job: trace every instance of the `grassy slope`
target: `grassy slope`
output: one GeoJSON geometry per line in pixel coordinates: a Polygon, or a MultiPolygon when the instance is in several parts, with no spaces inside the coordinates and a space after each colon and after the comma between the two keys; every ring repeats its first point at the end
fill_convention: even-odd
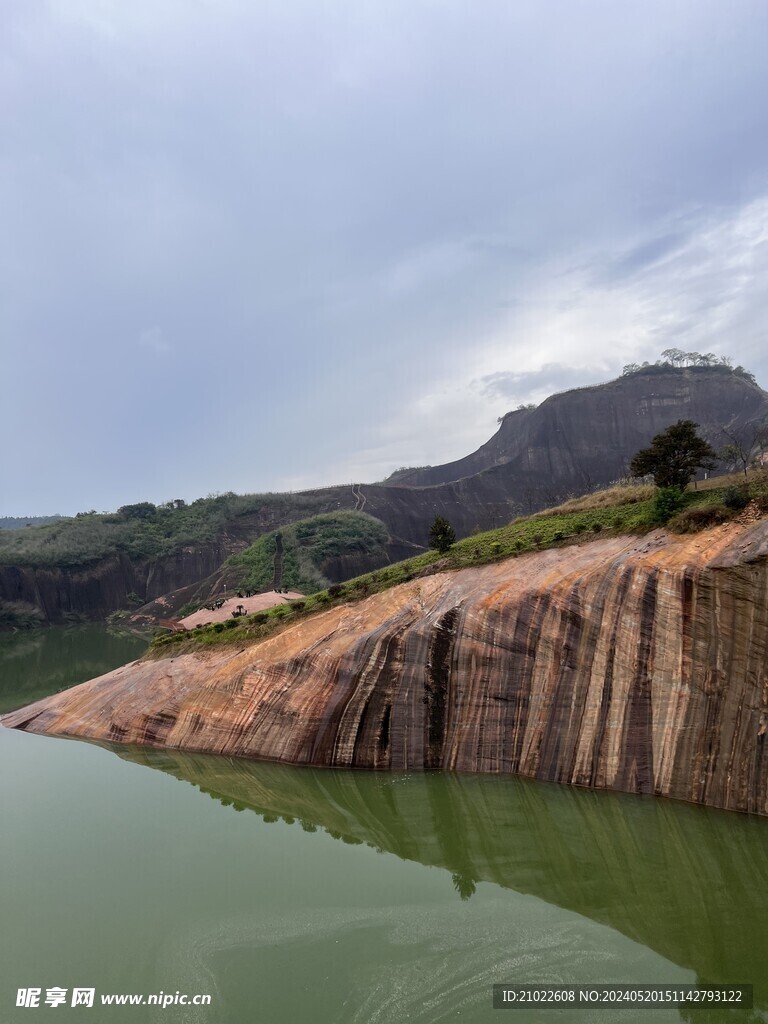
{"type": "Polygon", "coordinates": [[[389,536],[385,527],[380,521],[364,512],[342,511],[319,515],[287,525],[260,537],[242,553],[231,556],[225,564],[242,571],[241,587],[258,591],[270,589],[273,583],[276,536],[281,534],[283,547],[283,563],[282,584],[284,588],[306,592],[318,591],[328,587],[329,581],[323,574],[323,565],[327,560],[339,557],[359,555],[384,555],[389,536]]]}
{"type": "MultiPolygon", "coordinates": [[[[281,605],[267,611],[185,633],[163,635],[154,639],[151,650],[160,656],[224,644],[248,645],[262,640],[302,617],[338,604],[357,600],[410,580],[432,566],[438,571],[484,565],[526,552],[592,539],[607,534],[641,534],[659,526],[654,517],[654,496],[657,489],[651,485],[616,487],[570,501],[559,507],[513,521],[506,526],[461,540],[443,555],[433,550],[311,595],[302,601],[281,605]]],[[[741,475],[706,481],[685,494],[686,508],[719,504],[728,486],[745,482],[741,475]]],[[[751,479],[766,488],[765,474],[754,474],[751,479]]]]}

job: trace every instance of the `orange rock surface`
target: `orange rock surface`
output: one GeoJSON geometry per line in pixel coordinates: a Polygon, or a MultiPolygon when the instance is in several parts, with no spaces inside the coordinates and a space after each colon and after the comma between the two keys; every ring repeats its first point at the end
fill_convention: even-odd
{"type": "Polygon", "coordinates": [[[730,524],[682,540],[659,531],[640,539],[623,536],[523,556],[490,566],[433,575],[307,619],[259,645],[235,652],[229,649],[132,664],[6,716],[2,724],[36,732],[308,764],[403,770],[438,768],[485,772],[510,772],[550,781],[660,795],[762,814],[768,813],[768,774],[764,746],[768,707],[768,520],[749,525],[730,524]]]}

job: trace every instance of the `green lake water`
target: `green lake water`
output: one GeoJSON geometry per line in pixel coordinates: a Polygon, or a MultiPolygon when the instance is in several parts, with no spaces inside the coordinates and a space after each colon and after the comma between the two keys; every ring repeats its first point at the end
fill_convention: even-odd
{"type": "MultiPolygon", "coordinates": [[[[305,1022],[553,1022],[768,1021],[768,822],[660,800],[575,790],[510,778],[430,774],[396,775],[307,769],[60,740],[0,730],[0,1023],[37,1020],[258,1024],[305,1022]],[[753,983],[755,1010],[492,1010],[491,986],[495,983],[753,983]],[[54,987],[95,989],[95,1006],[16,1007],[17,989],[54,987]],[[211,1006],[103,1006],[102,994],[210,994],[211,1006]]],[[[6,710],[137,657],[143,644],[93,627],[8,639],[0,645],[0,707],[6,710]]]]}

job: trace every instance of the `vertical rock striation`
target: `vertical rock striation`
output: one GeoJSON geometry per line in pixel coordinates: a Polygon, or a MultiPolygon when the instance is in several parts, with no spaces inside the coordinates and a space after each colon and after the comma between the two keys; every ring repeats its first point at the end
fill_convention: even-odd
{"type": "Polygon", "coordinates": [[[641,539],[620,537],[524,556],[491,566],[431,576],[300,622],[280,635],[244,651],[136,663],[5,717],[4,724],[39,732],[317,765],[400,770],[439,768],[464,771],[518,774],[549,781],[659,795],[754,813],[768,814],[768,774],[764,746],[768,705],[768,520],[747,527],[731,524],[682,540],[660,532],[641,539]]]}

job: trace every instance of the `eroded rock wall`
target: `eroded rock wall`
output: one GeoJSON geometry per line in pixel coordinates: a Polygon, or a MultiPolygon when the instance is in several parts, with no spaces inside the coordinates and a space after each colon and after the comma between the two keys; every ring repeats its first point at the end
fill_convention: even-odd
{"type": "Polygon", "coordinates": [[[747,527],[730,524],[684,540],[659,532],[643,539],[619,537],[524,556],[491,566],[435,575],[303,621],[261,644],[238,652],[216,652],[134,664],[7,716],[3,724],[38,732],[319,765],[400,770],[439,768],[467,771],[517,773],[538,779],[639,793],[653,793],[731,809],[768,814],[768,773],[764,749],[768,694],[768,520],[747,527]]]}
{"type": "Polygon", "coordinates": [[[126,555],[116,555],[82,567],[68,567],[0,566],[0,601],[23,601],[37,607],[48,622],[64,622],[71,616],[101,620],[113,611],[132,607],[129,595],[137,595],[148,600],[153,599],[187,583],[207,576],[220,566],[228,552],[222,543],[184,548],[160,560],[132,560],[126,555]]]}

